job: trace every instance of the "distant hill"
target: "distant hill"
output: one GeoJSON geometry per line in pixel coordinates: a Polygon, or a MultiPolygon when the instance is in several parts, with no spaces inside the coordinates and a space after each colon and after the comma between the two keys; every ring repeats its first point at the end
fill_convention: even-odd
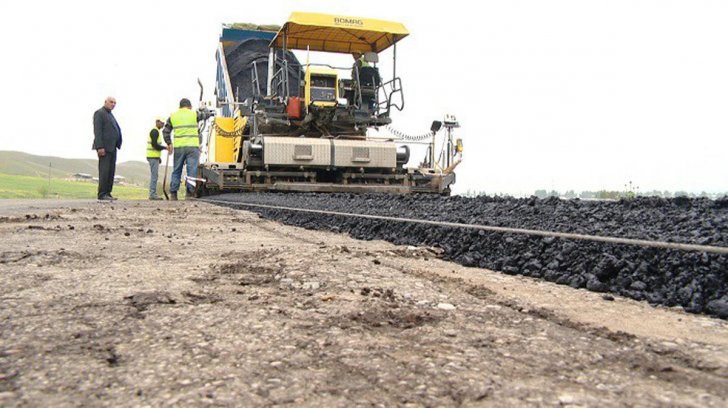
{"type": "MultiPolygon", "coordinates": [[[[94,159],[70,159],[48,156],[38,156],[26,153],[13,151],[0,151],[0,173],[12,175],[47,177],[50,163],[51,178],[67,178],[76,173],[87,173],[98,177],[98,161],[94,159]]],[[[128,184],[145,185],[149,182],[149,168],[147,162],[135,161],[117,163],[116,175],[125,177],[128,184]]],[[[162,173],[160,170],[160,179],[162,173]]]]}

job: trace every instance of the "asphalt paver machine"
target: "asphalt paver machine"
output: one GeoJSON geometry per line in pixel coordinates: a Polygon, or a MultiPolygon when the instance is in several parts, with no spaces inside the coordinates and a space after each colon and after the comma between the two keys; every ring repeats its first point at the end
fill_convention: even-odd
{"type": "Polygon", "coordinates": [[[218,112],[206,138],[197,186],[200,195],[218,191],[382,192],[448,194],[455,179],[454,169],[462,158],[462,141],[454,138],[453,130],[460,126],[454,116],[446,115],[444,120],[433,121],[429,132],[414,137],[391,129],[391,113],[404,109],[404,94],[401,78],[397,76],[397,43],[410,34],[402,23],[363,18],[294,12],[283,26],[225,25],[217,51],[216,99],[218,112]],[[351,66],[333,66],[321,61],[312,61],[312,55],[321,57],[323,52],[353,55],[351,66]],[[392,46],[392,78],[384,78],[379,68],[379,55],[392,46]],[[409,166],[411,144],[427,145],[425,157],[417,166],[409,166]],[[305,52],[306,61],[301,63],[292,51],[305,52]],[[370,129],[380,130],[377,137],[367,136],[370,129]],[[435,154],[440,145],[440,156],[435,154]]]}

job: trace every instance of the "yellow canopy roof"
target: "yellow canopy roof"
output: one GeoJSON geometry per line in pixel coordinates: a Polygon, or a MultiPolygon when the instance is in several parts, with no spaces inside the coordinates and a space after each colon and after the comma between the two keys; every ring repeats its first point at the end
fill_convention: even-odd
{"type": "Polygon", "coordinates": [[[293,49],[341,53],[366,52],[372,51],[379,53],[410,34],[402,23],[371,19],[313,13],[293,12],[271,43],[275,47],[282,48],[285,39],[287,49],[293,49]]]}

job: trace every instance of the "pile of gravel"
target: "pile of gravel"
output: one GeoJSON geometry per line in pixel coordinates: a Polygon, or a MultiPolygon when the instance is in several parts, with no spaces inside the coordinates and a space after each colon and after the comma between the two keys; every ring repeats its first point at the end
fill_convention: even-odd
{"type": "MultiPolygon", "coordinates": [[[[363,240],[382,239],[396,244],[436,246],[443,249],[445,258],[466,266],[474,266],[533,277],[599,292],[607,292],[666,306],[680,306],[693,313],[706,313],[728,319],[728,255],[643,247],[628,245],[422,225],[269,209],[245,207],[265,217],[304,228],[342,232],[363,240]]],[[[526,198],[478,197],[474,198],[421,195],[247,193],[215,196],[219,200],[335,211],[486,225],[719,246],[728,246],[728,199],[650,198],[616,201],[592,201],[526,198]]]]}

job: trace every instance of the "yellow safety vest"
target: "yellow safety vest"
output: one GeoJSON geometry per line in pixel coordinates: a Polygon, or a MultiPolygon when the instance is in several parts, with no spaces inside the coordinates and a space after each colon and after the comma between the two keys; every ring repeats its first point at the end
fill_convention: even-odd
{"type": "Polygon", "coordinates": [[[159,133],[158,139],[157,143],[159,144],[160,143],[162,138],[162,134],[161,130],[154,127],[150,132],[148,135],[147,148],[147,153],[146,157],[149,158],[161,158],[161,151],[153,148],[152,141],[151,132],[156,129],[159,133]]]}
{"type": "Polygon", "coordinates": [[[182,147],[199,147],[199,139],[197,117],[197,113],[191,109],[185,108],[180,108],[179,110],[171,114],[170,119],[174,134],[173,145],[175,148],[182,147]]]}

